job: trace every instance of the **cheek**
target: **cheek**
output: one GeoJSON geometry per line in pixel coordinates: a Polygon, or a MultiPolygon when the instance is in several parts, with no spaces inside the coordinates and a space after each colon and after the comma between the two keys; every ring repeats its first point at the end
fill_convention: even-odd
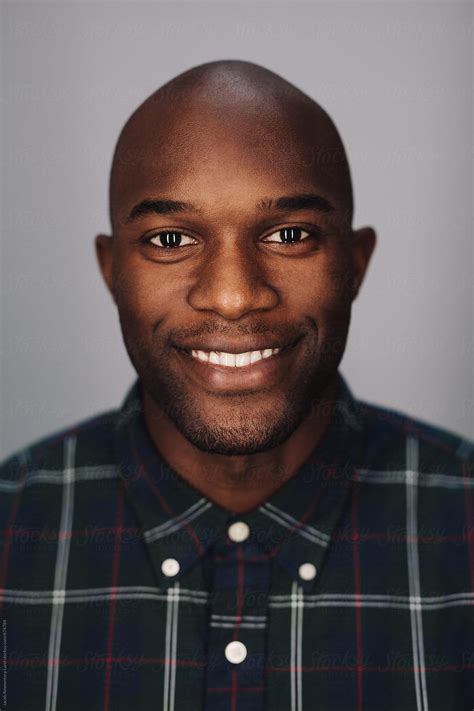
{"type": "Polygon", "coordinates": [[[318,318],[324,318],[325,313],[329,316],[344,311],[351,301],[351,280],[350,266],[346,261],[342,262],[340,258],[336,259],[323,258],[310,265],[308,263],[304,264],[292,274],[291,283],[289,287],[288,274],[286,276],[286,286],[284,291],[290,303],[296,308],[311,314],[318,318]]]}
{"type": "Polygon", "coordinates": [[[155,265],[139,262],[135,264],[131,259],[126,268],[122,268],[116,272],[116,294],[118,307],[121,313],[130,321],[146,323],[161,319],[165,312],[173,302],[172,285],[164,279],[155,265]]]}
{"type": "Polygon", "coordinates": [[[324,301],[329,309],[336,309],[344,307],[351,303],[351,294],[352,276],[349,269],[339,267],[334,268],[327,274],[324,286],[324,301]]]}

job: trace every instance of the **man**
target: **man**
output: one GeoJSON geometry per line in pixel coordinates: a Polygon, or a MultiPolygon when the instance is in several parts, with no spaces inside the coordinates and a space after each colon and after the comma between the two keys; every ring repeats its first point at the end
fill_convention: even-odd
{"type": "Polygon", "coordinates": [[[346,344],[351,311],[376,242],[373,228],[352,229],[353,200],[349,169],[341,139],[330,117],[312,100],[273,72],[246,61],[226,60],[193,67],[159,89],[134,112],[119,136],[111,169],[110,196],[111,235],[97,235],[96,246],[101,272],[117,307],[125,345],[138,377],[119,410],[107,412],[31,445],[3,463],[1,470],[2,554],[2,604],[8,640],[8,696],[11,709],[263,710],[456,710],[474,708],[474,511],[473,446],[454,434],[396,412],[356,400],[338,370],[346,344]]]}

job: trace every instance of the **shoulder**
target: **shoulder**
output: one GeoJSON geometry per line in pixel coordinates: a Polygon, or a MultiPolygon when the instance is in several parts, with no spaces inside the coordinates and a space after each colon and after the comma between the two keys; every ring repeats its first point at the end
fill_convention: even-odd
{"type": "Polygon", "coordinates": [[[474,478],[473,466],[474,462],[474,442],[447,428],[437,426],[427,420],[413,417],[399,410],[379,406],[359,399],[358,404],[364,420],[366,439],[366,458],[371,467],[384,470],[411,470],[424,474],[455,476],[474,478]]]}
{"type": "Polygon", "coordinates": [[[18,450],[0,462],[0,493],[11,485],[20,485],[40,473],[63,472],[73,459],[75,467],[110,466],[114,461],[114,452],[113,445],[115,425],[119,414],[119,410],[109,410],[72,424],[34,441],[18,450]]]}

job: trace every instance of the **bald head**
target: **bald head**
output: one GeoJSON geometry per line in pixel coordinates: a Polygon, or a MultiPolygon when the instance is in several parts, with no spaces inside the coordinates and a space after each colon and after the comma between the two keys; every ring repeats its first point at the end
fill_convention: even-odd
{"type": "Polygon", "coordinates": [[[211,164],[211,154],[224,152],[246,160],[258,160],[263,169],[277,173],[298,175],[298,171],[311,171],[317,183],[337,195],[340,213],[348,227],[352,225],[353,201],[350,171],[342,141],[332,119],[315,101],[274,72],[254,63],[237,60],[222,60],[202,64],[180,74],[159,88],[136,109],[122,129],[115,149],[110,175],[109,198],[110,217],[113,233],[124,216],[120,211],[123,193],[135,182],[150,181],[150,176],[158,189],[180,170],[180,166],[189,158],[196,159],[196,146],[201,148],[199,155],[200,165],[211,164]]]}

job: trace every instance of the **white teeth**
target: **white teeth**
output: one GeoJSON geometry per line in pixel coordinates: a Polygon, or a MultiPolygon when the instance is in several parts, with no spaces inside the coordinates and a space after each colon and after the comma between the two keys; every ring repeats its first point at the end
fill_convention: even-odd
{"type": "Polygon", "coordinates": [[[248,352],[247,353],[235,354],[235,366],[239,367],[249,365],[251,361],[251,354],[252,353],[248,352]]]}
{"type": "Polygon", "coordinates": [[[212,351],[211,352],[196,350],[191,351],[192,356],[197,358],[205,362],[209,362],[213,364],[236,367],[243,367],[269,357],[279,352],[279,348],[274,349],[267,349],[235,354],[212,351]]]}

